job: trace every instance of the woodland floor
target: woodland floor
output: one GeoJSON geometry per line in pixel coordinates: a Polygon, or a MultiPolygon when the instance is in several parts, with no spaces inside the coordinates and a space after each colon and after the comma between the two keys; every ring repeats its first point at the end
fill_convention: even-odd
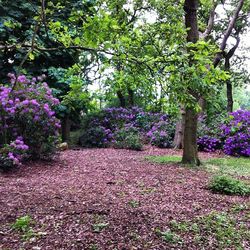
{"type": "MultiPolygon", "coordinates": [[[[14,172],[0,174],[0,249],[32,249],[36,250],[53,249],[87,249],[91,250],[104,249],[122,250],[141,249],[218,249],[212,238],[202,248],[189,233],[180,232],[181,240],[174,240],[175,236],[170,234],[165,236],[159,232],[168,232],[170,223],[174,221],[190,221],[214,211],[221,212],[227,212],[233,207],[248,203],[250,198],[213,194],[206,188],[211,174],[206,171],[173,165],[152,163],[144,159],[149,155],[180,154],[181,152],[163,149],[149,148],[140,152],[126,150],[108,149],[95,149],[69,150],[61,153],[58,159],[53,162],[31,163],[14,172]],[[13,229],[11,226],[18,218],[29,215],[32,219],[30,230],[21,232],[13,229]]],[[[249,241],[244,242],[245,249],[250,249],[249,241]]],[[[201,154],[201,158],[212,157],[215,155],[201,154]]]]}

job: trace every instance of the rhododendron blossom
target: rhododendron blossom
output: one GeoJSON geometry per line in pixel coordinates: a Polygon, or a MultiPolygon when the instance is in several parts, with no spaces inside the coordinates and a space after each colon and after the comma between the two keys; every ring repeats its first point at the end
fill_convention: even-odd
{"type": "Polygon", "coordinates": [[[31,81],[24,75],[15,76],[14,74],[7,74],[10,78],[10,84],[7,86],[0,86],[0,144],[1,148],[0,153],[0,162],[2,165],[7,162],[7,164],[20,165],[23,154],[29,155],[33,157],[39,157],[45,152],[45,148],[49,148],[57,142],[57,138],[59,134],[60,122],[55,116],[54,107],[59,104],[58,99],[54,98],[51,90],[44,81],[45,76],[37,77],[38,78],[33,77],[31,81]]]}

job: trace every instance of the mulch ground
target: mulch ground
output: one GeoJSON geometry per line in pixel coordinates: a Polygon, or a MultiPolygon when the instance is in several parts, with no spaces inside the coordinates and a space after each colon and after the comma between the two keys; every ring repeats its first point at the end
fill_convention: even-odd
{"type": "MultiPolygon", "coordinates": [[[[32,249],[36,250],[43,249],[117,249],[173,249],[155,233],[156,227],[165,230],[170,220],[185,220],[214,211],[224,211],[236,204],[242,204],[247,201],[247,198],[228,196],[213,194],[206,189],[210,174],[202,170],[180,167],[176,165],[166,165],[150,163],[143,158],[148,155],[181,154],[177,151],[152,148],[140,152],[126,150],[106,149],[95,149],[69,150],[61,153],[58,160],[50,163],[42,162],[30,163],[16,171],[0,175],[0,249],[32,249]],[[19,233],[10,227],[18,217],[28,215],[34,220],[32,227],[37,236],[25,241],[21,237],[19,233]]],[[[195,249],[191,242],[183,246],[183,249],[195,249]]],[[[214,155],[203,154],[202,157],[211,157],[214,155]]]]}

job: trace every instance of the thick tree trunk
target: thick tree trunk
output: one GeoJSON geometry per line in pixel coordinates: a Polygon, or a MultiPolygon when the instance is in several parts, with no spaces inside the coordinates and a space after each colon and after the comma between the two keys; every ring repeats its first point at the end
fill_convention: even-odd
{"type": "Polygon", "coordinates": [[[123,95],[121,90],[118,90],[117,92],[117,96],[119,100],[120,104],[121,107],[125,108],[126,106],[126,101],[124,95],[123,95]]]}
{"type": "Polygon", "coordinates": [[[134,105],[134,91],[130,88],[128,88],[128,102],[130,107],[133,107],[134,105]]]}
{"type": "MultiPolygon", "coordinates": [[[[185,164],[191,164],[200,165],[200,161],[198,157],[197,140],[197,133],[198,115],[193,108],[185,107],[185,122],[183,146],[184,146],[183,150],[182,163],[185,164]]],[[[185,24],[188,29],[187,34],[187,42],[196,43],[199,39],[198,27],[197,16],[198,0],[185,0],[184,6],[185,16],[185,24]]],[[[194,96],[195,96],[195,93],[189,93],[194,96]]],[[[190,64],[194,63],[191,59],[190,64]]],[[[198,99],[196,97],[197,101],[198,103],[198,99]]]]}
{"type": "Polygon", "coordinates": [[[190,108],[186,108],[185,119],[184,139],[184,147],[182,161],[183,164],[189,164],[200,165],[200,161],[198,157],[197,142],[197,131],[198,115],[194,109],[190,108]]]}
{"type": "Polygon", "coordinates": [[[62,141],[65,142],[69,142],[70,136],[71,122],[69,116],[70,115],[66,115],[62,120],[61,128],[62,134],[62,141]]]}

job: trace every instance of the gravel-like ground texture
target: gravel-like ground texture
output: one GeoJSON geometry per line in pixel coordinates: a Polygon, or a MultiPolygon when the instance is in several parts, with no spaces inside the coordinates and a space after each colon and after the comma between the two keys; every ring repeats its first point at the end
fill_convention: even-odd
{"type": "MultiPolygon", "coordinates": [[[[126,150],[104,149],[69,150],[61,153],[59,159],[51,163],[31,163],[14,172],[4,174],[0,174],[0,249],[32,249],[37,250],[54,249],[119,249],[179,249],[171,247],[170,243],[164,241],[154,232],[158,228],[162,230],[166,229],[170,220],[184,220],[191,219],[197,216],[206,214],[214,210],[219,211],[224,211],[236,204],[242,204],[247,202],[249,198],[225,196],[211,193],[206,188],[210,175],[204,171],[183,167],[150,163],[143,158],[147,155],[181,154],[177,151],[152,148],[140,152],[126,150]],[[32,227],[35,235],[28,240],[22,240],[20,233],[10,228],[17,218],[28,215],[34,220],[32,227]]],[[[187,241],[180,249],[196,249],[191,240],[187,241]]],[[[201,157],[211,157],[214,156],[205,154],[201,157]]]]}

